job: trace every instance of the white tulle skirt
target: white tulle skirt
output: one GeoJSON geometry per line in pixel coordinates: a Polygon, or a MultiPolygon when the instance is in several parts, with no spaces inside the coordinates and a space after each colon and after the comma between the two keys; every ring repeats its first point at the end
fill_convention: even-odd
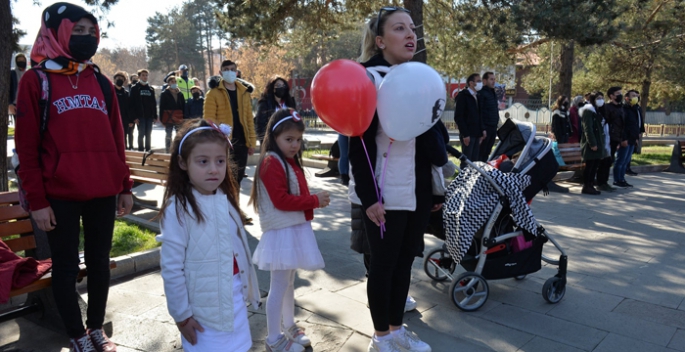
{"type": "Polygon", "coordinates": [[[253,263],[261,270],[271,271],[276,270],[289,270],[296,269],[315,270],[324,268],[324,262],[318,247],[311,224],[308,220],[307,222],[289,227],[275,230],[270,230],[264,233],[253,255],[253,263]]]}

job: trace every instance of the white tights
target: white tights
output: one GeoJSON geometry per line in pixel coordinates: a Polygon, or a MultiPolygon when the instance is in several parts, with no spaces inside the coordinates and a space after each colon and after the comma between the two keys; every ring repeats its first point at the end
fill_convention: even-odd
{"type": "Polygon", "coordinates": [[[267,340],[271,343],[275,342],[282,332],[281,321],[283,327],[288,328],[295,324],[294,319],[294,286],[295,270],[276,270],[271,272],[270,288],[266,304],[267,328],[268,333],[267,340]]]}

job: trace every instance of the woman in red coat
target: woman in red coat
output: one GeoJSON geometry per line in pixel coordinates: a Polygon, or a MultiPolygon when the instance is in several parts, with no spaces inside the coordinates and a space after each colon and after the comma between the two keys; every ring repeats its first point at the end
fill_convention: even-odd
{"type": "Polygon", "coordinates": [[[581,125],[579,113],[579,108],[584,105],[583,98],[582,96],[576,96],[573,100],[571,104],[571,108],[569,110],[569,115],[571,126],[571,133],[568,139],[568,143],[580,143],[580,137],[581,125]]]}

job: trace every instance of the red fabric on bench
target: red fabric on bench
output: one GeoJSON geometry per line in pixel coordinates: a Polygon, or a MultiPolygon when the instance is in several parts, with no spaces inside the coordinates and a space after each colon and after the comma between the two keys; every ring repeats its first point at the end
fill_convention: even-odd
{"type": "Polygon", "coordinates": [[[21,288],[29,285],[39,279],[51,269],[52,263],[50,259],[39,261],[32,257],[24,258],[17,255],[2,241],[0,241],[0,304],[6,303],[9,299],[11,290],[21,288]]]}

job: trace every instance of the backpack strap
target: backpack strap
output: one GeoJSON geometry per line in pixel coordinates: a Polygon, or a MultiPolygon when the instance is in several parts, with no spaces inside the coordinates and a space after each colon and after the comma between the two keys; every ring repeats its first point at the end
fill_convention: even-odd
{"type": "Polygon", "coordinates": [[[50,99],[50,82],[49,77],[42,69],[36,68],[31,69],[36,73],[39,83],[40,88],[41,86],[41,92],[38,104],[41,115],[40,130],[41,140],[44,133],[47,129],[49,116],[49,108],[48,103],[50,99]]]}
{"type": "Polygon", "coordinates": [[[111,116],[112,108],[112,85],[110,81],[101,73],[98,67],[94,65],[94,72],[103,93],[105,99],[106,107],[108,112],[108,116],[111,116]]]}

